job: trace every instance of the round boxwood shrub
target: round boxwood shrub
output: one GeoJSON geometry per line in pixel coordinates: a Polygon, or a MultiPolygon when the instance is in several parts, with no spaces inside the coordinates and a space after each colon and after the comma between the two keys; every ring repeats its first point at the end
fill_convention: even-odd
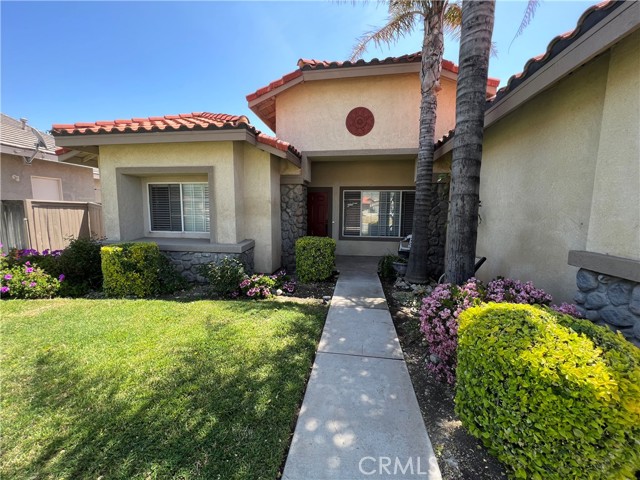
{"type": "Polygon", "coordinates": [[[511,470],[516,478],[549,479],[631,479],[640,465],[640,351],[622,338],[605,328],[542,307],[494,303],[468,309],[460,315],[456,397],[456,411],[466,428],[477,437],[511,470]]]}
{"type": "Polygon", "coordinates": [[[296,266],[296,273],[299,280],[304,283],[326,280],[332,275],[335,263],[335,253],[336,243],[333,239],[326,237],[316,237],[308,236],[299,238],[296,242],[295,246],[296,266]]]}

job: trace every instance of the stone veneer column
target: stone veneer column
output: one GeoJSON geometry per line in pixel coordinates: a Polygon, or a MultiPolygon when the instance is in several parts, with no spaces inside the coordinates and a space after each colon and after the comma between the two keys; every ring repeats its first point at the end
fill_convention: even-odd
{"type": "Polygon", "coordinates": [[[429,211],[428,228],[429,233],[428,236],[427,263],[427,271],[432,278],[437,279],[444,273],[445,249],[449,202],[449,195],[450,183],[439,183],[435,185],[437,196],[437,201],[431,207],[429,211]]]}
{"type": "Polygon", "coordinates": [[[299,238],[306,235],[307,229],[307,186],[298,184],[282,184],[280,187],[281,199],[281,221],[282,243],[282,266],[289,272],[295,271],[295,241],[299,238]]]}

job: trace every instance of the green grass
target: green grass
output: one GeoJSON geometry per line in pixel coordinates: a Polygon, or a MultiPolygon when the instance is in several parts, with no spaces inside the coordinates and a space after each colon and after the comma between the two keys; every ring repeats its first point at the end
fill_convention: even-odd
{"type": "Polygon", "coordinates": [[[35,301],[6,301],[1,303],[1,434],[0,478],[86,478],[275,479],[284,457],[327,310],[320,306],[266,302],[192,302],[62,299],[35,301]]]}

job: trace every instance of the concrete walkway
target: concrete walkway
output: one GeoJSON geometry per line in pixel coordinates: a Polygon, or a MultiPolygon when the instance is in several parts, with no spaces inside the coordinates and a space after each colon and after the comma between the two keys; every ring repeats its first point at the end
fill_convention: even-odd
{"type": "Polygon", "coordinates": [[[337,264],[340,273],[296,427],[283,475],[283,480],[347,480],[388,478],[441,480],[441,475],[422,418],[397,336],[377,273],[377,257],[338,257],[337,264]]]}

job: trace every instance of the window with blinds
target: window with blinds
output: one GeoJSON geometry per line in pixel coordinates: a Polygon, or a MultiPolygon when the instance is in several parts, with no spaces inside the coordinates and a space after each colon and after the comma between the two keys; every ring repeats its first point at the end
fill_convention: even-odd
{"type": "Polygon", "coordinates": [[[150,223],[151,231],[180,232],[210,232],[209,198],[208,183],[176,183],[174,184],[149,184],[150,223]]]}
{"type": "Polygon", "coordinates": [[[344,190],[343,195],[343,236],[348,237],[403,237],[412,232],[415,191],[389,190],[344,190]]]}

